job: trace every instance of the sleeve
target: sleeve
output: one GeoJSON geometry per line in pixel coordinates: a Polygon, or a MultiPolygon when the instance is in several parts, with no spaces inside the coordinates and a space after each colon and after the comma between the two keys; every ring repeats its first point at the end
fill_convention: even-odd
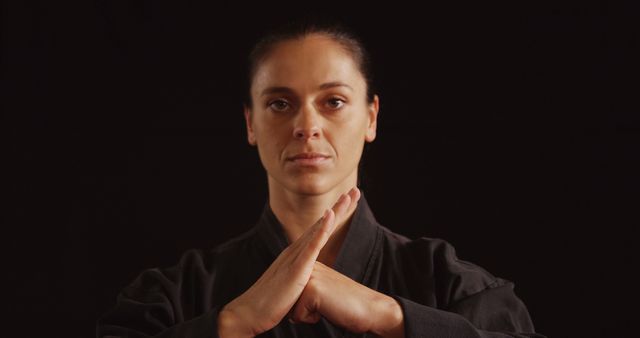
{"type": "Polygon", "coordinates": [[[481,267],[458,258],[454,247],[444,240],[423,238],[412,242],[407,246],[407,273],[405,278],[413,293],[394,294],[390,295],[401,305],[404,317],[405,338],[422,337],[456,337],[465,338],[478,337],[487,338],[510,337],[545,337],[536,333],[529,313],[524,303],[514,292],[514,284],[510,281],[496,277],[481,267]]]}
{"type": "Polygon", "coordinates": [[[214,270],[199,251],[191,250],[184,255],[177,266],[162,270],[156,268],[143,271],[134,281],[119,293],[115,307],[110,310],[97,320],[96,331],[96,337],[101,338],[127,337],[132,338],[211,338],[218,337],[217,328],[217,318],[221,307],[212,305],[205,295],[210,295],[214,270]]]}
{"type": "Polygon", "coordinates": [[[535,333],[531,319],[525,305],[513,292],[513,284],[507,281],[499,279],[502,285],[484,290],[453,304],[448,310],[436,309],[396,295],[391,295],[400,305],[403,311],[404,321],[405,337],[409,338],[420,337],[457,337],[464,338],[479,337],[483,338],[524,337],[532,337],[545,338],[542,335],[535,333]]]}

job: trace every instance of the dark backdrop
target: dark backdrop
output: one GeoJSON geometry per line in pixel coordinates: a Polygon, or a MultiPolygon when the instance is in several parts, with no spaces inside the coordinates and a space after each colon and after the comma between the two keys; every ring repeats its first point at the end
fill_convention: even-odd
{"type": "Polygon", "coordinates": [[[404,5],[327,3],[295,6],[277,3],[258,6],[236,2],[170,1],[2,1],[2,141],[5,172],[3,214],[8,305],[10,336],[92,337],[95,319],[115,304],[116,294],[144,268],[173,265],[187,248],[211,248],[253,226],[267,198],[266,179],[255,149],[247,145],[241,107],[243,66],[250,44],[269,26],[310,10],[345,19],[361,34],[373,54],[377,85],[381,100],[378,138],[364,155],[363,190],[381,224],[410,237],[444,237],[456,247],[460,256],[516,283],[516,291],[528,306],[538,330],[552,337],[631,337],[633,287],[629,272],[637,268],[634,252],[640,185],[637,161],[639,141],[637,11],[631,5],[582,2],[578,5],[449,4],[408,7],[404,5]]]}

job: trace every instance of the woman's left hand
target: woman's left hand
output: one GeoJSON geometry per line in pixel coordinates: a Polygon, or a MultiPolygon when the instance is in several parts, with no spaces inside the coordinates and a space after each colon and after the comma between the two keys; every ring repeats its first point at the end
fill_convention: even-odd
{"type": "Polygon", "coordinates": [[[402,309],[395,299],[358,283],[346,276],[321,263],[316,261],[310,278],[297,302],[290,312],[290,319],[296,322],[315,323],[324,317],[331,322],[354,333],[370,332],[381,337],[404,337],[404,325],[402,309]]]}

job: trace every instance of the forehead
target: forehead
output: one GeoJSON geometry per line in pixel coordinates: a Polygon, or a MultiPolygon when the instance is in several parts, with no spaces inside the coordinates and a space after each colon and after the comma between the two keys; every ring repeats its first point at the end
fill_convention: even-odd
{"type": "Polygon", "coordinates": [[[351,54],[347,51],[337,42],[327,37],[318,35],[311,35],[301,39],[289,40],[278,43],[263,61],[258,68],[253,81],[253,88],[258,92],[265,87],[278,85],[302,89],[314,87],[324,83],[337,81],[346,83],[355,88],[360,88],[364,84],[364,80],[351,54]]]}

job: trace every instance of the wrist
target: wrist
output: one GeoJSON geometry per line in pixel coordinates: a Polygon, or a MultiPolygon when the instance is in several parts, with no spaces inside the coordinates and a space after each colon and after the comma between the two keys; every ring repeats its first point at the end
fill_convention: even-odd
{"type": "Polygon", "coordinates": [[[376,321],[376,327],[372,331],[377,337],[386,338],[404,338],[404,316],[401,305],[392,297],[385,295],[378,303],[378,312],[380,315],[379,320],[376,321]]]}
{"type": "Polygon", "coordinates": [[[221,338],[245,338],[249,337],[252,338],[255,336],[243,327],[243,322],[240,317],[233,310],[229,309],[226,306],[219,312],[217,320],[218,336],[221,338]]]}

